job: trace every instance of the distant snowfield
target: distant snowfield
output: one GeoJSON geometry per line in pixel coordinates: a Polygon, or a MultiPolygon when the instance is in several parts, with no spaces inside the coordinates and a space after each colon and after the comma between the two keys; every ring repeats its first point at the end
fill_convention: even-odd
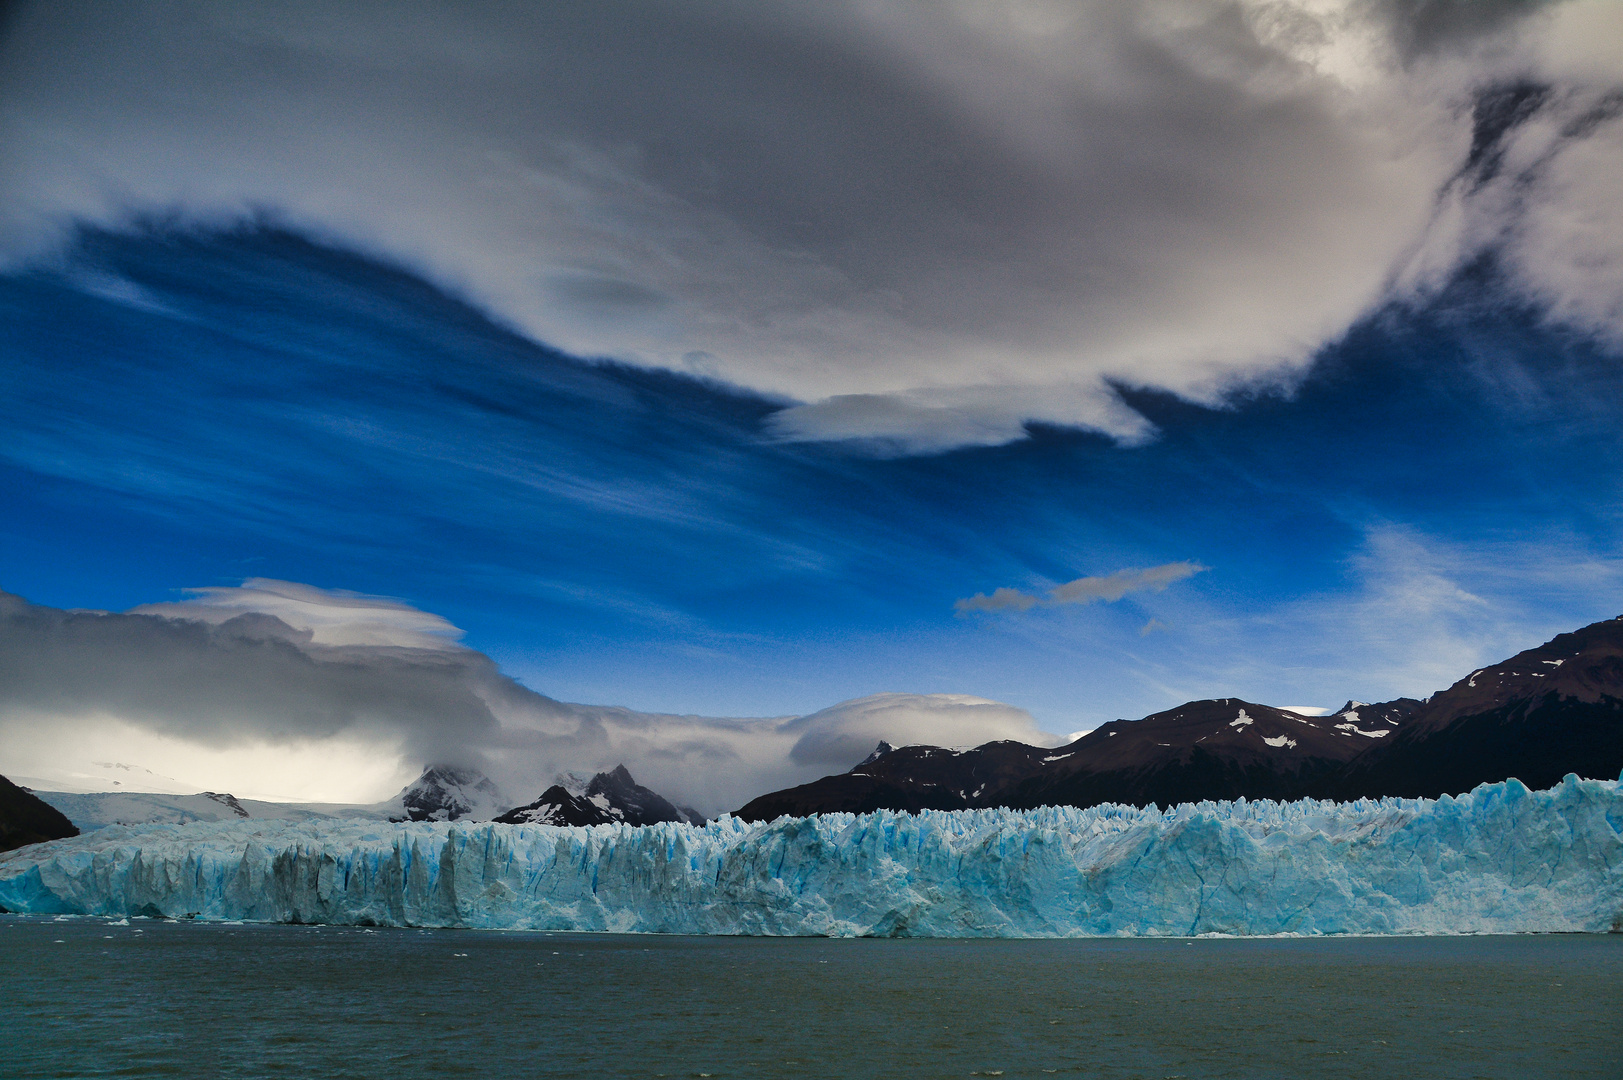
{"type": "Polygon", "coordinates": [[[321,819],[387,820],[391,808],[396,816],[402,816],[398,807],[389,805],[309,804],[279,803],[237,798],[227,794],[171,794],[151,792],[96,792],[86,793],[34,790],[34,794],[64,814],[74,826],[87,833],[111,825],[141,826],[146,825],[250,820],[265,821],[305,821],[321,819]]]}
{"type": "Polygon", "coordinates": [[[12,770],[4,774],[14,782],[31,789],[76,794],[124,794],[128,792],[167,795],[190,795],[200,790],[198,785],[166,775],[140,765],[114,761],[68,763],[48,776],[38,776],[12,770]]]}
{"type": "Polygon", "coordinates": [[[1008,811],[840,814],[751,825],[727,816],[702,827],[684,825],[568,827],[346,820],[260,821],[240,819],[105,829],[0,855],[0,906],[14,912],[348,924],[700,934],[989,937],[1600,932],[1623,930],[1623,796],[1618,782],[1569,778],[1549,791],[1531,792],[1514,779],[1441,800],[1397,800],[1201,803],[1165,811],[1114,806],[1008,811]]]}

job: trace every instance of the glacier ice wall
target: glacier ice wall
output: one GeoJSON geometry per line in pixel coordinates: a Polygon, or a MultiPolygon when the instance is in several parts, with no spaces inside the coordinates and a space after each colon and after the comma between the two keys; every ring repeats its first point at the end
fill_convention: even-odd
{"type": "Polygon", "coordinates": [[[673,823],[638,828],[356,821],[223,821],[108,828],[0,856],[0,905],[11,911],[323,923],[708,934],[959,936],[1476,933],[1623,930],[1623,793],[1618,782],[1568,779],[1553,789],[1533,793],[1514,780],[1439,800],[1398,800],[1203,803],[1164,810],[1113,806],[1006,811],[840,814],[752,825],[727,816],[702,827],[673,823]]]}

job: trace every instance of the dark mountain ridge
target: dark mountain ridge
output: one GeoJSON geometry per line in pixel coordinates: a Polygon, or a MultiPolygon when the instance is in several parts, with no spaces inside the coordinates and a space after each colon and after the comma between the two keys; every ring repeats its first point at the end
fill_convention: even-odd
{"type": "Polygon", "coordinates": [[[1171,805],[1179,802],[1248,798],[1290,799],[1335,773],[1366,750],[1373,739],[1389,737],[1406,712],[1397,702],[1362,707],[1390,718],[1372,726],[1346,717],[1363,715],[1351,708],[1330,716],[1310,717],[1257,703],[1227,698],[1192,702],[1133,722],[1115,720],[1056,752],[1051,767],[1040,770],[1003,793],[1004,804],[1021,809],[1053,804],[1086,806],[1104,802],[1171,805]]]}
{"type": "Polygon", "coordinates": [[[1498,664],[1479,669],[1429,699],[1386,745],[1371,748],[1325,784],[1315,786],[1314,794],[1345,799],[1376,795],[1431,797],[1464,791],[1482,782],[1514,776],[1534,789],[1552,786],[1569,772],[1604,779],[1616,778],[1623,767],[1623,621],[1623,616],[1564,634],[1498,664]]]}
{"type": "Polygon", "coordinates": [[[874,753],[847,773],[828,776],[808,784],[760,796],[735,813],[751,821],[835,811],[866,813],[881,808],[916,812],[927,809],[957,809],[1001,805],[994,800],[1012,784],[1037,772],[1044,758],[1059,752],[1009,740],[985,744],[969,751],[919,745],[891,749],[882,741],[874,753]]]}
{"type": "Polygon", "coordinates": [[[1116,803],[1171,805],[1204,800],[1321,797],[1347,799],[1388,795],[1436,797],[1514,776],[1533,787],[1549,787],[1567,773],[1611,779],[1623,768],[1623,617],[1594,624],[1472,674],[1424,701],[1408,698],[1374,704],[1351,701],[1334,713],[1316,718],[1234,698],[1195,701],[1139,720],[1110,722],[1065,746],[1049,749],[1002,741],[963,751],[913,745],[872,756],[849,772],[758,797],[736,813],[749,821],[836,811],[951,809],[1116,803]]]}
{"type": "Polygon", "coordinates": [[[497,822],[509,824],[543,824],[581,826],[619,822],[637,826],[677,820],[702,826],[706,818],[691,809],[678,807],[650,789],[637,784],[622,763],[612,771],[596,773],[581,795],[572,793],[560,783],[551,786],[534,802],[508,811],[494,818],[497,822]]]}
{"type": "Polygon", "coordinates": [[[31,844],[78,835],[79,831],[61,812],[37,797],[32,792],[13,783],[4,776],[0,776],[0,851],[7,851],[31,844]]]}

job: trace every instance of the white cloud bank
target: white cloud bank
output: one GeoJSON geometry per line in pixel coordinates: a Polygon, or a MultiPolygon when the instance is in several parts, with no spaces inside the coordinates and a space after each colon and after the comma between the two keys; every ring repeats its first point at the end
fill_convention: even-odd
{"type": "Polygon", "coordinates": [[[796,718],[740,719],[664,715],[560,702],[528,689],[500,672],[489,657],[454,643],[459,632],[443,619],[395,600],[253,578],[241,587],[192,590],[190,601],[149,605],[124,613],[58,610],[0,592],[0,772],[74,788],[138,784],[104,763],[138,763],[180,790],[227,790],[244,797],[336,802],[375,801],[392,794],[429,762],[465,763],[487,770],[514,799],[533,799],[561,770],[598,771],[624,762],[641,783],[710,814],[737,808],[756,795],[851,767],[879,742],[966,745],[1007,738],[1042,744],[1057,742],[1019,708],[961,695],[879,694],[796,718]]]}
{"type": "Polygon", "coordinates": [[[214,587],[182,590],[190,597],[186,601],[140,605],[129,612],[199,621],[216,627],[242,615],[259,614],[274,617],[307,636],[308,641],[317,645],[393,646],[432,650],[454,650],[463,632],[441,616],[429,613],[397,600],[270,579],[250,577],[240,587],[214,587]]]}
{"type": "Polygon", "coordinates": [[[1027,420],[1089,426],[1129,442],[1153,433],[1110,389],[1113,379],[1210,400],[1233,381],[1284,377],[1386,295],[1421,295],[1485,246],[1497,249],[1512,280],[1559,318],[1617,340],[1623,303],[1623,227],[1614,185],[1623,157],[1616,91],[1623,82],[1623,5],[1597,0],[1552,4],[1299,0],[908,3],[643,3],[639,5],[199,3],[21,4],[10,14],[0,51],[0,252],[14,260],[51,250],[74,220],[118,227],[143,214],[222,225],[262,216],[413,266],[540,340],[577,352],[700,371],[803,402],[776,415],[773,432],[784,439],[863,439],[911,453],[1018,439],[1027,420]],[[1501,131],[1479,105],[1484,89],[1522,81],[1547,88],[1540,105],[1501,131]],[[1503,167],[1467,173],[1476,135],[1503,167]]]}

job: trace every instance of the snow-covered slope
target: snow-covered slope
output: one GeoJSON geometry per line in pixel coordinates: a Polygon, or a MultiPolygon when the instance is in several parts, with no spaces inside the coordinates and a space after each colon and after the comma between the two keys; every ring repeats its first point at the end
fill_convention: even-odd
{"type": "Polygon", "coordinates": [[[202,785],[173,777],[135,763],[113,761],[67,760],[60,763],[46,775],[36,776],[9,772],[8,777],[14,782],[34,790],[75,793],[124,793],[128,792],[188,795],[196,793],[202,785]]]}
{"type": "Polygon", "coordinates": [[[0,855],[0,904],[12,911],[372,924],[723,934],[1025,936],[1334,933],[1479,933],[1623,930],[1623,792],[1617,782],[1569,779],[1549,791],[1530,792],[1517,781],[1485,786],[1458,798],[1320,803],[1204,803],[1164,811],[1114,806],[825,816],[752,824],[726,816],[701,828],[673,822],[644,827],[355,822],[259,823],[249,820],[107,829],[0,855]]]}
{"type": "Polygon", "coordinates": [[[286,804],[236,798],[230,794],[214,793],[179,795],[145,792],[74,793],[36,790],[37,796],[61,812],[79,829],[86,832],[111,824],[126,825],[227,821],[244,819],[300,821],[327,818],[385,818],[388,814],[370,807],[335,804],[286,804]]]}

